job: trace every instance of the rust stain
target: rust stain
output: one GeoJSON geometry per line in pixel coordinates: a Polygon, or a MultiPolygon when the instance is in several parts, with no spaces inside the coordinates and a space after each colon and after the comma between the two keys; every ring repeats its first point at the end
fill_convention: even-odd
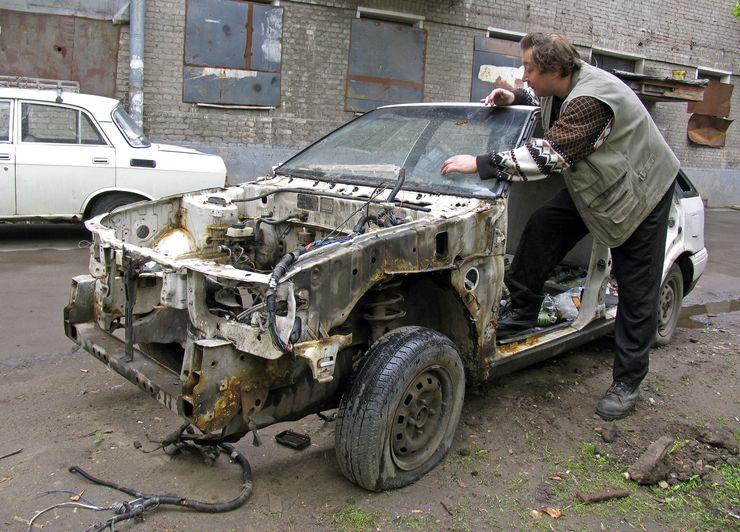
{"type": "Polygon", "coordinates": [[[502,345],[497,346],[497,353],[503,357],[512,355],[538,344],[539,342],[539,337],[535,336],[534,337],[530,337],[520,341],[502,345]]]}

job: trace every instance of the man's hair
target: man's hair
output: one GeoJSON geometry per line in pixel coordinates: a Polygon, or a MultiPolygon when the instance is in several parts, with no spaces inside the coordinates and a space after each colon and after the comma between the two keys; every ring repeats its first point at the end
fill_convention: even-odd
{"type": "Polygon", "coordinates": [[[564,77],[570,74],[575,70],[580,69],[580,57],[578,52],[572,44],[564,37],[558,34],[553,33],[547,34],[537,32],[527,34],[521,39],[520,43],[522,50],[532,49],[532,61],[537,68],[544,73],[553,72],[557,72],[564,77]]]}

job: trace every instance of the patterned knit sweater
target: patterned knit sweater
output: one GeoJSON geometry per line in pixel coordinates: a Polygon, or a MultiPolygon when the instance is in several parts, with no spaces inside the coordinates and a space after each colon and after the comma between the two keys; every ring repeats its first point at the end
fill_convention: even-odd
{"type": "MultiPolygon", "coordinates": [[[[613,119],[613,114],[609,106],[595,98],[584,96],[572,99],[564,112],[554,122],[541,139],[532,139],[516,149],[478,156],[476,160],[478,172],[481,179],[497,179],[507,181],[524,181],[541,179],[553,174],[561,174],[601,146],[611,130],[613,119]]],[[[539,105],[532,94],[523,89],[517,89],[514,104],[525,105],[539,105]]],[[[560,113],[561,100],[555,98],[553,107],[555,116],[560,113]]]]}

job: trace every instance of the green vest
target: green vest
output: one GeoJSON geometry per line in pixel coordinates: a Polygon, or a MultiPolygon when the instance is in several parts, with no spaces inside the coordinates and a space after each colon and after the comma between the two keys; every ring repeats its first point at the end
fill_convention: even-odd
{"type": "MultiPolygon", "coordinates": [[[[563,174],[566,185],[583,220],[595,238],[611,248],[623,244],[657,204],[675,180],[680,164],[642,103],[631,89],[614,75],[582,62],[581,68],[573,73],[570,90],[561,107],[561,114],[574,97],[589,96],[604,102],[612,109],[614,117],[611,130],[605,142],[592,153],[563,174]]],[[[552,107],[552,97],[543,97],[541,101],[543,129],[549,129],[552,107]]]]}

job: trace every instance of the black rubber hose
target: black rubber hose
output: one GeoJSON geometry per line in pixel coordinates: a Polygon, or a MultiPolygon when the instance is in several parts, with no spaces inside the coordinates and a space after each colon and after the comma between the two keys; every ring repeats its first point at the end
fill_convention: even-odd
{"type": "Polygon", "coordinates": [[[380,226],[377,215],[363,215],[357,223],[353,229],[353,233],[360,234],[364,233],[364,227],[367,222],[372,221],[377,225],[380,226]]]}
{"type": "Polygon", "coordinates": [[[395,198],[397,194],[403,185],[405,181],[405,168],[400,168],[398,175],[398,179],[396,184],[385,202],[391,203],[395,202],[395,198]]]}
{"type": "Polygon", "coordinates": [[[268,282],[268,288],[265,294],[265,299],[266,309],[268,313],[268,326],[274,343],[276,347],[286,354],[292,353],[289,345],[282,341],[277,331],[276,318],[276,292],[279,281],[292,265],[306,250],[303,248],[298,248],[287,254],[278,262],[273,271],[268,282]]]}

